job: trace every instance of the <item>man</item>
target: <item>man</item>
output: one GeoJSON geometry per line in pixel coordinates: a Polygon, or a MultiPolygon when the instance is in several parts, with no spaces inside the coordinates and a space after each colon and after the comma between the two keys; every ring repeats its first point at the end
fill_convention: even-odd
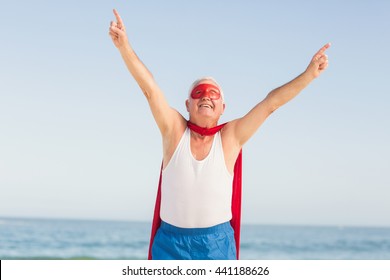
{"type": "Polygon", "coordinates": [[[189,122],[177,111],[170,107],[152,75],[139,59],[129,43],[124,24],[118,12],[114,10],[116,22],[111,22],[109,33],[114,44],[118,49],[128,69],[144,93],[162,136],[163,148],[162,176],[157,211],[155,214],[161,218],[156,234],[152,239],[151,258],[156,259],[237,259],[238,245],[234,239],[234,232],[229,222],[232,218],[232,185],[236,162],[242,147],[256,131],[272,112],[292,99],[328,67],[328,59],[324,52],[331,44],[326,44],[313,57],[306,70],[296,78],[284,85],[271,91],[265,98],[243,117],[229,122],[222,127],[217,127],[219,119],[225,109],[222,90],[215,80],[207,77],[196,81],[191,87],[186,106],[189,116],[189,122]]]}

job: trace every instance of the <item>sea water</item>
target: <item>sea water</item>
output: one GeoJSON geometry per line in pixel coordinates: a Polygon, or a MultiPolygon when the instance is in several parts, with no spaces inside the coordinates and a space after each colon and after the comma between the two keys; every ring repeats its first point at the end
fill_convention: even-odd
{"type": "MultiPolygon", "coordinates": [[[[150,235],[151,224],[143,222],[115,221],[100,221],[43,219],[0,218],[0,259],[99,259],[108,260],[112,259],[125,260],[146,259],[147,255],[150,235]]],[[[333,260],[390,260],[390,228],[305,226],[242,225],[240,259],[296,260],[320,259],[333,260]]]]}

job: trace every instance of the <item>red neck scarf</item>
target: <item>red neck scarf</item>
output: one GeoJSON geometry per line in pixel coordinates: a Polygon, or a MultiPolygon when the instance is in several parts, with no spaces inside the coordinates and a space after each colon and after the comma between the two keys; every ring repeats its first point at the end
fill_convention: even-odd
{"type": "MultiPolygon", "coordinates": [[[[232,227],[234,230],[234,234],[236,245],[236,255],[239,260],[240,235],[241,213],[241,206],[242,184],[242,151],[240,151],[235,164],[234,169],[234,173],[232,189],[232,218],[230,222],[232,227]]],[[[161,194],[162,172],[163,167],[161,164],[161,168],[159,181],[156,201],[153,220],[152,225],[151,235],[149,247],[148,259],[151,260],[152,258],[151,250],[154,238],[157,231],[160,226],[161,222],[160,214],[161,198],[161,194]]],[[[204,136],[210,136],[215,134],[223,128],[226,123],[212,128],[203,128],[196,125],[188,121],[187,125],[191,130],[204,136]]]]}
{"type": "Polygon", "coordinates": [[[188,121],[187,124],[188,128],[202,136],[211,136],[215,134],[219,131],[224,127],[226,123],[215,127],[210,128],[206,128],[200,127],[188,121]]]}

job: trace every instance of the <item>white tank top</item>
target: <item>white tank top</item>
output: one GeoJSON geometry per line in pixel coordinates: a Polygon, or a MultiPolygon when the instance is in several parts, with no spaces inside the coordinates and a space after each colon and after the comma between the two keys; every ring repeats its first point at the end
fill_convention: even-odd
{"type": "Polygon", "coordinates": [[[160,216],[162,220],[177,227],[190,228],[200,228],[209,227],[229,221],[232,217],[231,209],[232,191],[232,183],[233,177],[229,172],[225,163],[220,132],[215,134],[210,152],[205,159],[199,161],[194,158],[191,151],[190,142],[190,131],[187,127],[170,161],[163,171],[162,177],[161,196],[161,203],[160,216]]]}

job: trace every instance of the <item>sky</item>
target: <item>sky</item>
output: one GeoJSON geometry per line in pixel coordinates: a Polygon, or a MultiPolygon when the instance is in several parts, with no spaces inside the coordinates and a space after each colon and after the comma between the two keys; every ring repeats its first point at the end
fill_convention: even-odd
{"type": "Polygon", "coordinates": [[[390,226],[390,87],[389,83],[390,47],[390,2],[386,0],[362,1],[286,1],[223,0],[211,1],[148,0],[142,1],[35,1],[19,0],[0,2],[0,217],[30,217],[151,221],[162,156],[161,138],[144,96],[127,70],[108,34],[109,22],[114,19],[112,9],[116,8],[124,20],[130,42],[138,55],[153,74],[171,106],[187,117],[185,102],[189,86],[199,77],[212,76],[220,83],[225,93],[226,108],[221,123],[243,116],[273,89],[289,81],[304,71],[314,53],[327,42],[331,42],[328,69],[296,98],[272,114],[245,146],[243,152],[243,223],[270,224],[358,226],[390,226]]]}

